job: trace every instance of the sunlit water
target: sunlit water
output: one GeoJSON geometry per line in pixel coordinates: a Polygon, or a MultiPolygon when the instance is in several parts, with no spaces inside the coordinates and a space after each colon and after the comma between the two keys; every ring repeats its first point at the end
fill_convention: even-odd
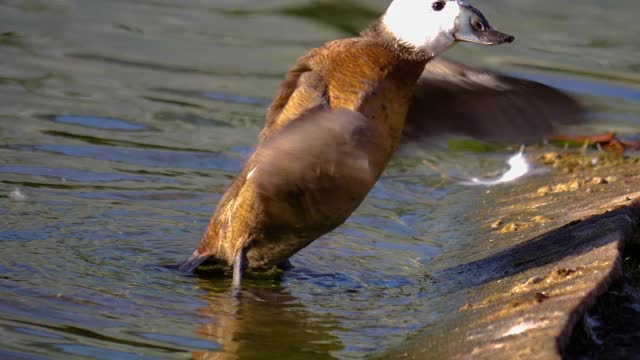
{"type": "MultiPolygon", "coordinates": [[[[471,212],[482,207],[483,188],[441,182],[440,174],[421,162],[425,158],[450,174],[473,177],[494,176],[518,147],[498,153],[473,154],[446,150],[445,143],[415,146],[398,156],[363,205],[345,225],[293,257],[294,269],[278,276],[249,279],[240,298],[230,297],[228,276],[187,277],[162,267],[182,260],[195,248],[219,197],[250,152],[263,121],[263,113],[281,78],[296,57],[328,40],[346,36],[339,28],[310,18],[289,16],[278,10],[307,1],[248,1],[0,0],[0,358],[266,358],[360,358],[399,342],[414,331],[438,320],[442,313],[462,304],[452,304],[431,275],[434,270],[463,263],[465,258],[440,256],[483,234],[471,212]]],[[[632,138],[640,129],[640,49],[634,1],[562,3],[546,0],[476,2],[497,26],[518,36],[514,46],[488,49],[469,47],[452,50],[453,57],[561,87],[580,96],[591,107],[594,121],[585,131],[616,130],[632,138]]],[[[385,1],[360,2],[379,12],[385,1]]]]}

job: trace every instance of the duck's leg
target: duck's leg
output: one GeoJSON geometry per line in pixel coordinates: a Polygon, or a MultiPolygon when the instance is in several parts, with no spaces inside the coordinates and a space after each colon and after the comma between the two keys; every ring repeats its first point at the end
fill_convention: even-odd
{"type": "Polygon", "coordinates": [[[242,275],[248,264],[248,260],[247,256],[248,248],[243,246],[237,253],[234,259],[233,269],[233,273],[232,288],[238,289],[241,287],[242,275]]]}

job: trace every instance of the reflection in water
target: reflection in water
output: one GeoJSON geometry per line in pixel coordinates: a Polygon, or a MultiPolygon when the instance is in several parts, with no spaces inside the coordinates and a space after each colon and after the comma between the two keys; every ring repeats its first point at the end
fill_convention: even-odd
{"type": "Polygon", "coordinates": [[[196,329],[197,335],[221,345],[221,352],[193,352],[194,359],[208,360],[251,359],[263,359],[267,357],[274,359],[322,359],[331,358],[331,352],[343,350],[343,346],[338,338],[330,333],[338,327],[333,320],[326,316],[310,313],[300,304],[300,300],[290,294],[276,284],[263,281],[249,286],[239,292],[228,288],[228,280],[197,279],[200,288],[207,291],[203,296],[209,306],[197,310],[207,321],[196,329]]]}

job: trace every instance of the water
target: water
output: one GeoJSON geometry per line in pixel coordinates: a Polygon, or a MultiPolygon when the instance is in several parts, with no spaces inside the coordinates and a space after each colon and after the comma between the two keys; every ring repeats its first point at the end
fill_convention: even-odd
{"type": "MultiPolygon", "coordinates": [[[[295,269],[276,276],[249,279],[241,300],[230,297],[228,276],[186,277],[161,267],[182,260],[195,248],[219,197],[251,151],[263,122],[264,110],[287,68],[304,52],[365,23],[386,1],[361,1],[364,10],[342,0],[339,15],[326,14],[327,7],[304,8],[310,2],[237,0],[130,1],[118,0],[0,0],[0,358],[94,358],[98,359],[227,358],[281,358],[361,358],[402,341],[409,334],[436,321],[447,308],[446,292],[439,290],[430,273],[465,262],[465,256],[437,257],[482,235],[481,220],[468,214],[482,207],[483,189],[441,183],[440,175],[421,163],[425,158],[452,173],[479,177],[500,169],[508,152],[473,154],[448,150],[440,144],[417,146],[397,157],[367,200],[345,225],[292,258],[295,269]],[[9,195],[18,188],[25,198],[9,195]]],[[[450,53],[454,58],[549,83],[575,93],[591,108],[594,121],[584,131],[615,130],[632,137],[640,130],[640,70],[635,1],[562,3],[546,0],[493,1],[477,2],[496,26],[517,36],[515,44],[499,48],[459,47],[450,53]]]]}

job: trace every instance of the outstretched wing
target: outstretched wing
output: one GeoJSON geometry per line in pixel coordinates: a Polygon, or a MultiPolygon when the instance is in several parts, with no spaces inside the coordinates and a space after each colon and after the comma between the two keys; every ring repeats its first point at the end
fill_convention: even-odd
{"type": "Polygon", "coordinates": [[[539,83],[507,76],[472,67],[449,60],[438,58],[429,62],[417,84],[407,118],[403,140],[410,140],[445,133],[455,133],[490,140],[522,140],[539,138],[552,132],[556,125],[576,123],[584,120],[584,110],[577,101],[560,91],[539,83]]]}

